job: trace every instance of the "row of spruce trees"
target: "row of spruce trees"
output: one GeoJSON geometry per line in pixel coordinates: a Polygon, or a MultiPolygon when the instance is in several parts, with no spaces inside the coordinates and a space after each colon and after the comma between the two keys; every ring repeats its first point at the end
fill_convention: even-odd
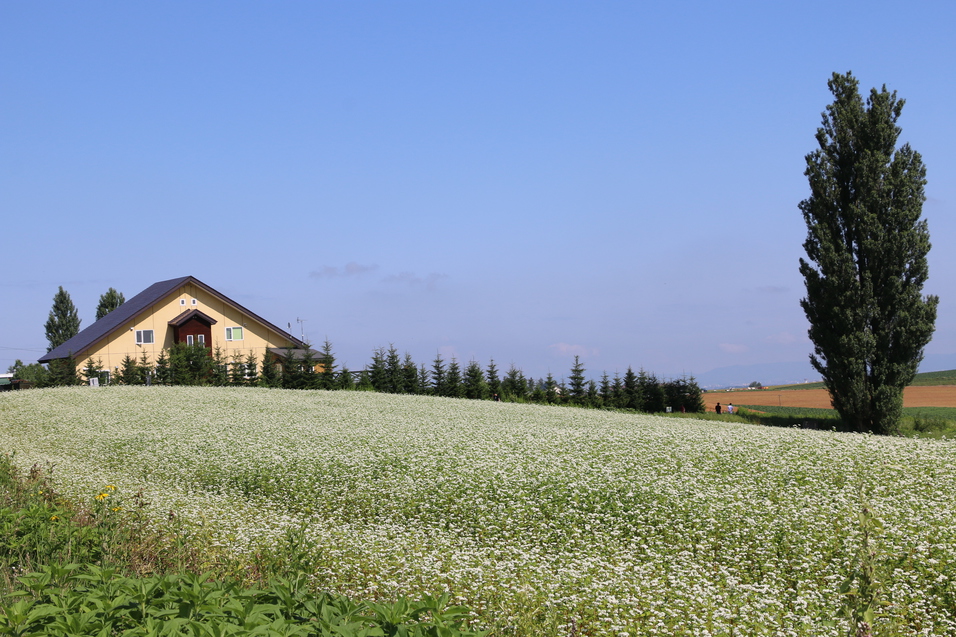
{"type": "Polygon", "coordinates": [[[429,366],[416,363],[408,352],[401,356],[394,346],[375,349],[369,364],[358,372],[337,364],[331,343],[326,341],[320,350],[288,350],[280,357],[266,351],[261,357],[252,352],[226,357],[221,349],[179,343],[161,351],[154,362],[144,353],[138,360],[128,355],[111,374],[103,369],[102,363],[91,358],[78,366],[72,361],[66,360],[58,378],[49,378],[48,385],[88,383],[93,377],[102,383],[130,385],[159,384],[176,385],[251,386],[296,389],[358,390],[471,399],[570,405],[595,408],[622,409],[654,413],[670,410],[697,413],[704,411],[702,392],[693,377],[662,380],[642,369],[636,373],[630,366],[623,375],[603,373],[599,381],[586,378],[584,366],[577,355],[567,378],[556,379],[550,372],[545,378],[528,378],[514,363],[502,374],[493,359],[484,367],[474,360],[463,366],[455,357],[445,361],[439,353],[429,366]]]}

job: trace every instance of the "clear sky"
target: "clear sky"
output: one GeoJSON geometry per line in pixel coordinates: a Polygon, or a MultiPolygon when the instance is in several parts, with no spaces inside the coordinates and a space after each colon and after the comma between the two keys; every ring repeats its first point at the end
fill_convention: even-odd
{"type": "Polygon", "coordinates": [[[513,362],[531,376],[566,376],[576,353],[593,376],[642,367],[661,376],[700,374],[723,366],[807,360],[809,351],[798,264],[806,229],[797,205],[808,194],[803,162],[830,96],[825,83],[833,72],[853,71],[864,91],[885,84],[905,99],[901,138],[921,153],[929,173],[925,211],[933,243],[927,292],[940,295],[937,332],[926,353],[956,354],[956,116],[956,2],[940,1],[503,2],[1,2],[0,14],[0,369],[20,358],[30,363],[47,350],[43,328],[59,285],[70,293],[85,326],[92,322],[99,296],[112,286],[130,297],[157,281],[191,274],[271,321],[305,335],[315,344],[329,338],[339,361],[360,369],[376,347],[392,345],[429,365],[436,354],[506,368],[513,362]]]}

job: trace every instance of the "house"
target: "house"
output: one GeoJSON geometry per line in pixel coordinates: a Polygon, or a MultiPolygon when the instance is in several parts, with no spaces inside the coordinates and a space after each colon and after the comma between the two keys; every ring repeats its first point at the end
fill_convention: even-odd
{"type": "Polygon", "coordinates": [[[261,361],[268,350],[282,359],[291,351],[294,358],[301,358],[308,345],[192,276],[156,282],[39,359],[40,364],[72,356],[78,366],[90,358],[101,363],[105,370],[113,371],[119,368],[127,355],[139,362],[145,352],[149,361],[155,363],[160,352],[176,343],[205,346],[211,350],[218,347],[227,361],[237,354],[244,356],[253,353],[261,361]]]}

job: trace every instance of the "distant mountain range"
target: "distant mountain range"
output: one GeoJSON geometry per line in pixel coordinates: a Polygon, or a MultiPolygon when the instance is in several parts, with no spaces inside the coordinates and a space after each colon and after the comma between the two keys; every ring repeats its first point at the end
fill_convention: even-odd
{"type": "MultiPolygon", "coordinates": [[[[801,362],[789,362],[740,365],[717,368],[695,376],[698,385],[704,389],[714,389],[732,387],[745,387],[756,381],[764,385],[779,385],[821,381],[820,375],[810,366],[809,359],[801,362]]],[[[934,354],[925,356],[918,371],[923,372],[941,371],[956,369],[956,354],[934,354]]]]}

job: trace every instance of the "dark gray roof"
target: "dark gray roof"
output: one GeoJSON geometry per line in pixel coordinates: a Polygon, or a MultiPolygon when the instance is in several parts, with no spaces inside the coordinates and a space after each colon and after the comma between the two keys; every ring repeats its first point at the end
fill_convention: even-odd
{"type": "Polygon", "coordinates": [[[113,332],[127,322],[144,312],[171,293],[188,283],[193,283],[236,308],[286,338],[300,347],[304,347],[304,343],[290,334],[267,321],[192,276],[188,276],[155,283],[136,295],[102,318],[81,331],[75,336],[38,359],[41,364],[52,360],[66,358],[72,354],[84,351],[113,332]]]}
{"type": "MultiPolygon", "coordinates": [[[[269,348],[268,351],[279,358],[284,359],[289,355],[291,355],[292,360],[300,360],[304,358],[306,353],[306,349],[302,348],[297,349],[277,348],[269,348]]],[[[308,351],[316,363],[317,364],[321,363],[322,352],[310,348],[308,351]]]]}

